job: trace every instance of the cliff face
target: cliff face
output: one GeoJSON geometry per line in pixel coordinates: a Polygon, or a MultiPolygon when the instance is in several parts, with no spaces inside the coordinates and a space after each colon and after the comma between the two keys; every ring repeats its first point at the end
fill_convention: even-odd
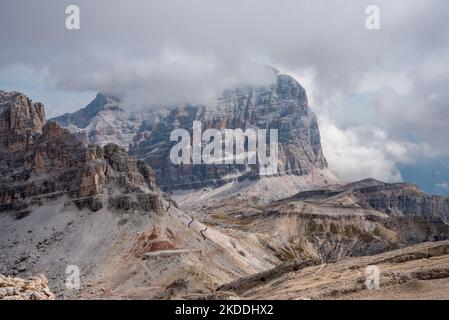
{"type": "Polygon", "coordinates": [[[0,100],[0,139],[2,146],[0,153],[0,211],[26,211],[29,206],[43,204],[46,199],[52,199],[66,195],[80,207],[88,207],[95,211],[106,205],[127,210],[133,207],[142,207],[147,210],[159,210],[161,206],[157,189],[154,183],[154,175],[151,169],[142,162],[128,157],[124,149],[112,144],[103,147],[93,146],[85,147],[70,133],[53,122],[46,122],[42,104],[33,103],[22,94],[1,92],[0,100]]]}
{"type": "Polygon", "coordinates": [[[54,296],[51,292],[48,286],[48,281],[43,275],[39,275],[28,279],[15,278],[11,277],[6,277],[0,274],[0,300],[50,300],[54,299],[54,296]]]}
{"type": "Polygon", "coordinates": [[[29,99],[23,95],[17,92],[8,93],[0,90],[0,146],[9,150],[24,150],[28,145],[32,143],[37,136],[42,133],[42,130],[45,124],[45,114],[43,105],[39,103],[34,103],[29,99]]]}
{"type": "Polygon", "coordinates": [[[346,185],[320,190],[309,191],[300,193],[292,198],[307,201],[317,202],[321,204],[358,208],[367,208],[376,210],[388,214],[389,216],[413,218],[440,218],[449,222],[449,197],[429,195],[421,191],[416,185],[408,183],[397,183],[391,184],[385,183],[371,179],[367,179],[346,185]]]}
{"type": "MultiPolygon", "coordinates": [[[[323,154],[320,139],[320,135],[316,117],[309,107],[305,90],[290,76],[281,74],[277,76],[277,81],[270,86],[254,88],[250,87],[226,91],[223,97],[218,100],[217,104],[212,106],[196,105],[189,105],[172,109],[167,116],[157,121],[142,126],[140,134],[136,135],[129,151],[133,155],[143,160],[155,169],[158,186],[167,189],[189,189],[223,184],[231,180],[249,178],[256,179],[260,177],[263,168],[257,164],[217,164],[173,165],[170,160],[170,150],[177,142],[170,142],[170,134],[172,130],[179,128],[187,129],[192,136],[193,121],[199,121],[203,131],[212,128],[220,130],[229,129],[257,129],[278,129],[279,157],[277,175],[291,174],[300,176],[309,174],[313,169],[322,169],[328,166],[323,154]]],[[[267,145],[270,139],[267,135],[267,145]]]]}

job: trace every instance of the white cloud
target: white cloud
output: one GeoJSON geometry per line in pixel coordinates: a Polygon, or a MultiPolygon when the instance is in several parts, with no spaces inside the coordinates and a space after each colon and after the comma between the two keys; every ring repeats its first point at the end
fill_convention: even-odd
{"type": "Polygon", "coordinates": [[[346,129],[342,129],[338,127],[328,119],[322,117],[320,125],[323,147],[324,152],[328,161],[330,169],[343,179],[348,181],[359,180],[366,178],[374,178],[382,181],[391,182],[395,182],[402,181],[402,177],[397,166],[401,163],[413,163],[417,156],[426,153],[430,156],[434,155],[432,148],[426,144],[414,144],[407,142],[395,141],[390,139],[387,133],[378,128],[358,127],[354,127],[346,129]]]}
{"type": "Polygon", "coordinates": [[[371,132],[372,142],[367,144],[364,138],[369,133],[360,128],[353,128],[345,130],[340,129],[333,124],[325,121],[320,121],[323,149],[329,164],[330,169],[343,179],[349,181],[360,180],[369,177],[389,182],[396,181],[401,181],[402,177],[397,169],[393,160],[388,158],[383,139],[376,135],[376,132],[371,132]]]}
{"type": "Polygon", "coordinates": [[[393,89],[397,94],[401,95],[405,95],[410,94],[413,87],[413,78],[409,75],[396,71],[378,70],[374,69],[361,76],[360,83],[356,86],[356,91],[363,93],[370,92],[378,92],[385,88],[393,89]]]}

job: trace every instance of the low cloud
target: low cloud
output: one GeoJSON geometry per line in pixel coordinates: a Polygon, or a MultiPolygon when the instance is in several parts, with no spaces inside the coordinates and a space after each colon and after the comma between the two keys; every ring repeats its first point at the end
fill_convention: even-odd
{"type": "Polygon", "coordinates": [[[431,146],[423,143],[417,144],[401,141],[396,141],[391,139],[386,132],[378,128],[356,127],[346,129],[342,129],[338,127],[326,118],[320,120],[320,125],[323,144],[323,149],[329,164],[330,169],[343,179],[349,181],[359,180],[367,178],[373,178],[387,182],[398,182],[403,180],[400,172],[398,168],[398,164],[409,164],[414,162],[416,158],[424,154],[431,156],[435,155],[436,153],[431,146]]]}
{"type": "Polygon", "coordinates": [[[249,85],[257,86],[269,84],[275,82],[275,74],[272,69],[259,66],[249,60],[233,64],[227,64],[217,56],[204,54],[194,54],[186,52],[179,48],[164,49],[158,56],[139,59],[124,54],[110,53],[100,50],[93,56],[95,66],[89,72],[90,64],[82,67],[73,66],[78,72],[64,72],[53,75],[58,87],[66,90],[83,91],[95,88],[99,91],[120,96],[128,106],[151,106],[184,103],[212,103],[222,94],[223,89],[249,85]]]}

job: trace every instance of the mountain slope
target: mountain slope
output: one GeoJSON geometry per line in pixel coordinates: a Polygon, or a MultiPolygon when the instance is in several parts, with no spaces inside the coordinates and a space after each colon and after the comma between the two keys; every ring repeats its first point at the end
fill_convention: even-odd
{"type": "Polygon", "coordinates": [[[253,243],[258,242],[266,251],[270,251],[282,261],[313,258],[327,262],[333,262],[349,256],[358,256],[371,255],[423,242],[449,240],[449,226],[447,216],[449,198],[431,196],[424,193],[415,186],[408,184],[386,184],[372,179],[368,179],[346,185],[329,186],[325,189],[320,189],[301,192],[285,199],[266,202],[264,189],[253,193],[240,193],[227,196],[225,191],[217,194],[217,189],[194,194],[190,198],[187,194],[175,196],[182,210],[210,225],[222,228],[238,236],[242,243],[249,240],[253,243]]]}
{"type": "Polygon", "coordinates": [[[215,298],[223,299],[227,298],[240,299],[325,299],[383,299],[392,300],[405,299],[449,299],[449,240],[444,242],[426,243],[373,256],[352,258],[346,259],[330,264],[313,265],[304,263],[293,265],[285,264],[275,269],[230,283],[219,288],[217,292],[207,296],[208,299],[215,298]],[[379,272],[379,289],[369,289],[366,284],[369,274],[368,266],[378,268],[379,272]]]}
{"type": "MultiPolygon", "coordinates": [[[[338,266],[342,259],[372,255],[422,242],[448,239],[447,198],[428,196],[411,184],[386,184],[370,179],[346,185],[329,185],[324,176],[325,162],[317,156],[306,175],[284,175],[244,181],[233,181],[214,189],[206,188],[196,193],[176,193],[179,205],[157,187],[154,171],[143,162],[130,157],[124,149],[114,144],[84,146],[67,130],[52,122],[46,122],[43,105],[30,101],[24,94],[0,92],[0,274],[26,276],[43,273],[48,279],[51,291],[59,298],[146,298],[165,299],[185,297],[202,297],[230,283],[272,270],[291,270],[282,266],[287,262],[304,269],[323,262],[338,266]],[[77,266],[80,272],[81,290],[72,290],[66,287],[67,266],[77,266]],[[309,189],[321,185],[321,189],[292,194],[297,189],[309,189]]],[[[291,298],[295,294],[285,295],[269,291],[259,296],[291,298]]],[[[301,163],[303,152],[296,158],[288,159],[289,164],[301,163]]],[[[244,291],[237,293],[249,297],[254,293],[244,291]]],[[[294,134],[298,139],[302,136],[295,130],[294,134]]],[[[288,139],[283,149],[288,149],[288,139]]],[[[309,151],[314,152],[311,143],[309,151]]]]}
{"type": "Polygon", "coordinates": [[[67,296],[76,297],[81,291],[65,288],[66,268],[70,265],[76,265],[80,271],[82,290],[90,291],[89,287],[104,286],[104,281],[110,284],[111,295],[122,297],[169,298],[178,291],[164,288],[174,283],[183,282],[182,290],[203,290],[246,275],[271,268],[280,261],[273,256],[266,256],[260,249],[245,245],[216,229],[193,219],[178,209],[173,202],[156,187],[152,170],[142,162],[128,156],[125,150],[114,144],[85,147],[66,130],[51,122],[46,122],[42,105],[33,103],[22,94],[0,92],[0,122],[2,147],[0,154],[1,171],[0,186],[0,274],[25,276],[42,273],[49,279],[51,290],[60,297],[67,296]],[[158,263],[151,262],[146,266],[148,259],[155,259],[158,263]]]}

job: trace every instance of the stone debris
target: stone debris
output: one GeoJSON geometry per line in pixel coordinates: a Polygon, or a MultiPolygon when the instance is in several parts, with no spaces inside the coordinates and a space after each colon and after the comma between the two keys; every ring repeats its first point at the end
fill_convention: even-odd
{"type": "Polygon", "coordinates": [[[46,277],[42,275],[38,275],[27,279],[18,278],[14,277],[7,277],[0,274],[0,300],[53,300],[54,296],[50,290],[48,284],[46,277]]]}

